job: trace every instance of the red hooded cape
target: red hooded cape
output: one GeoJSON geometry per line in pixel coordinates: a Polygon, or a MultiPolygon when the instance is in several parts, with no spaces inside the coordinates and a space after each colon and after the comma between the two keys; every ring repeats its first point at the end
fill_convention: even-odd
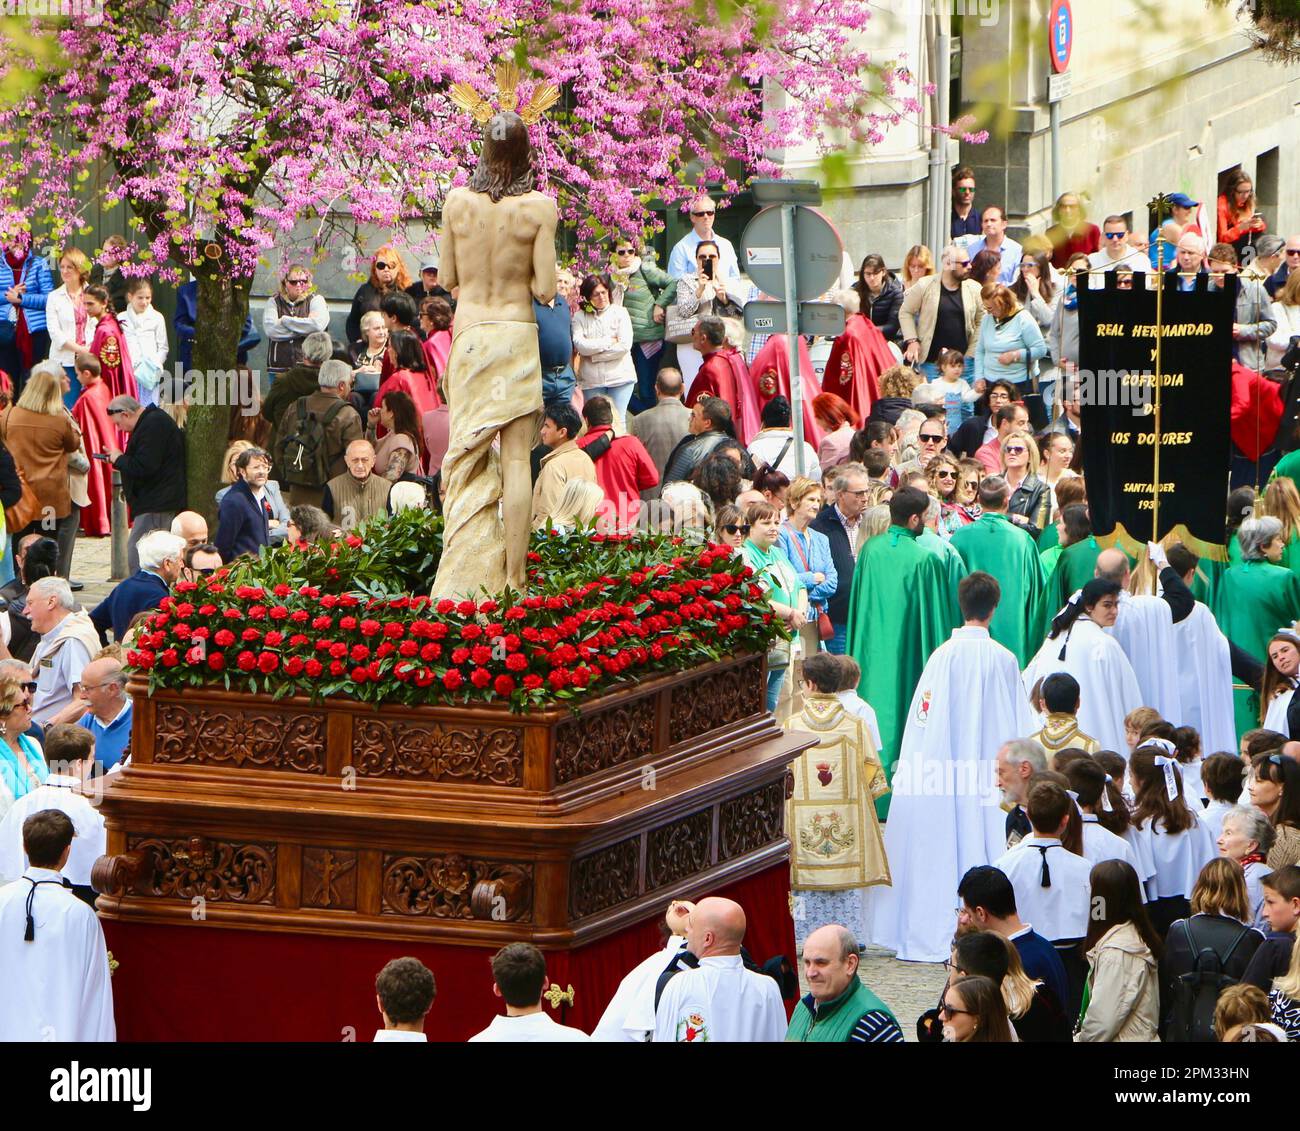
{"type": "Polygon", "coordinates": [[[1235,361],[1232,365],[1231,422],[1231,435],[1233,442],[1249,460],[1256,460],[1274,444],[1283,411],[1280,388],[1277,384],[1235,361]]]}
{"type": "MultiPolygon", "coordinates": [[[[82,391],[70,412],[82,433],[86,454],[91,454],[104,451],[111,447],[120,449],[125,446],[118,431],[111,423],[106,410],[114,395],[105,381],[101,379],[82,391]]],[[[83,533],[89,536],[104,536],[110,533],[110,525],[112,490],[112,465],[107,461],[91,459],[91,466],[87,475],[87,492],[90,502],[80,513],[80,526],[83,533]]]]}
{"type": "Polygon", "coordinates": [[[742,355],[733,347],[726,344],[706,357],[691,387],[685,404],[690,408],[704,395],[718,397],[727,401],[730,406],[738,440],[745,447],[761,427],[757,395],[742,355]]]}
{"type": "Polygon", "coordinates": [[[864,315],[849,315],[844,333],[834,342],[825,372],[821,391],[838,395],[852,406],[865,421],[873,403],[879,398],[878,381],[880,374],[897,363],[879,329],[864,315]]]}
{"type": "MultiPolygon", "coordinates": [[[[784,334],[771,335],[755,358],[750,370],[758,396],[760,412],[773,397],[780,395],[792,403],[789,373],[787,338],[784,334]]],[[[805,339],[800,335],[798,344],[800,361],[802,417],[805,440],[815,448],[821,443],[822,431],[815,418],[812,408],[812,400],[823,391],[816,377],[805,339]]]]}
{"type": "Polygon", "coordinates": [[[101,381],[110,389],[110,398],[125,394],[138,399],[139,393],[126,341],[116,315],[111,310],[98,320],[90,351],[101,363],[101,381]]]}

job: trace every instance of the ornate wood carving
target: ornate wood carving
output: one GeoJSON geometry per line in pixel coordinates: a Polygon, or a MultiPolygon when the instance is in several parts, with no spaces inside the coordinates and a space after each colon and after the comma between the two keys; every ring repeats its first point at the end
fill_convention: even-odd
{"type": "Polygon", "coordinates": [[[650,831],[647,842],[646,891],[652,891],[707,869],[710,864],[710,847],[712,828],[712,809],[706,809],[675,822],[650,831]]]}
{"type": "Polygon", "coordinates": [[[757,850],[784,835],[784,780],[770,783],[721,805],[719,823],[719,860],[723,861],[757,850]]]}
{"type": "Polygon", "coordinates": [[[358,775],[432,781],[454,780],[516,787],[522,784],[523,744],[522,728],[472,727],[453,729],[440,724],[418,725],[375,718],[358,718],[355,725],[351,762],[358,775]]]}
{"type": "Polygon", "coordinates": [[[216,709],[207,705],[193,709],[169,701],[157,704],[154,755],[154,763],[199,763],[325,774],[326,717],[323,712],[296,714],[270,711],[254,712],[216,709]]]}
{"type": "Polygon", "coordinates": [[[556,783],[561,784],[653,753],[655,732],[655,696],[646,697],[602,711],[584,712],[581,716],[568,719],[557,728],[555,762],[556,783]]]}
{"type": "Polygon", "coordinates": [[[532,918],[532,866],[472,859],[457,854],[424,857],[392,855],[383,857],[382,914],[447,919],[487,919],[504,922],[530,922],[532,918]]]}
{"type": "Polygon", "coordinates": [[[210,840],[200,836],[170,839],[136,836],[128,839],[128,852],[153,853],[156,863],[152,886],[146,893],[155,896],[191,900],[197,897],[210,901],[262,904],[273,902],[276,874],[276,846],[272,844],[236,843],[210,840]]]}
{"type": "Polygon", "coordinates": [[[306,846],[302,852],[302,885],[301,906],[306,907],[343,910],[357,910],[357,853],[349,850],[306,846]]]}
{"type": "Polygon", "coordinates": [[[570,870],[570,912],[575,919],[591,915],[635,898],[639,893],[639,859],[640,837],[633,837],[573,861],[570,870]]]}
{"type": "Polygon", "coordinates": [[[670,742],[674,745],[762,712],[764,705],[762,690],[762,660],[756,657],[736,666],[698,678],[674,687],[671,692],[670,729],[670,742]]]}

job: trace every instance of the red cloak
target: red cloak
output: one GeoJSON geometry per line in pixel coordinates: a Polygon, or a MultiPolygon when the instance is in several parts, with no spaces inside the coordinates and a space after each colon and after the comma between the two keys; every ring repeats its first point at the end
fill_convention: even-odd
{"type": "Polygon", "coordinates": [[[687,407],[692,407],[704,395],[725,399],[730,406],[738,440],[745,446],[760,427],[758,403],[749,371],[741,354],[734,347],[724,345],[706,357],[691,386],[686,402],[687,407]]]}
{"type": "Polygon", "coordinates": [[[847,402],[866,420],[872,405],[879,397],[878,381],[880,374],[898,363],[879,330],[865,315],[849,315],[844,333],[834,342],[825,372],[821,391],[836,394],[847,402]]]}
{"type": "MultiPolygon", "coordinates": [[[[72,408],[72,415],[82,434],[87,455],[105,451],[111,447],[121,450],[123,445],[119,438],[119,432],[111,423],[106,410],[114,394],[102,379],[82,391],[72,408]]],[[[112,490],[112,467],[109,462],[92,458],[87,478],[89,505],[81,509],[80,524],[82,532],[89,536],[104,536],[110,533],[110,525],[112,490]]]]}
{"type": "Polygon", "coordinates": [[[452,343],[450,331],[435,331],[423,342],[423,349],[430,369],[433,374],[435,384],[445,371],[452,343]]]}
{"type": "MultiPolygon", "coordinates": [[[[782,333],[770,336],[755,358],[750,370],[757,393],[760,410],[775,396],[780,395],[792,402],[789,372],[787,338],[782,333]]],[[[812,410],[812,400],[823,392],[815,374],[805,339],[800,335],[799,342],[803,427],[805,440],[815,448],[821,443],[822,433],[812,410]]]]}
{"type": "Polygon", "coordinates": [[[127,344],[116,314],[110,309],[98,321],[89,351],[100,361],[102,382],[110,389],[110,398],[125,394],[138,399],[139,393],[127,344]]]}
{"type": "Polygon", "coordinates": [[[1247,458],[1257,461],[1274,443],[1283,413],[1283,407],[1279,385],[1235,361],[1232,365],[1231,408],[1231,439],[1247,458]]]}

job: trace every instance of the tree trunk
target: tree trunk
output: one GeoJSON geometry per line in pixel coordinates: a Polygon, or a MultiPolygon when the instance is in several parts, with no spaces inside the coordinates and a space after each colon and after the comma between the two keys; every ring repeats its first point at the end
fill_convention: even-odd
{"type": "Polygon", "coordinates": [[[203,267],[196,274],[198,289],[192,369],[197,372],[189,391],[190,401],[186,420],[187,482],[189,508],[206,515],[211,533],[215,533],[216,507],[214,499],[222,471],[221,460],[228,443],[231,412],[236,410],[238,393],[244,385],[233,377],[237,370],[236,352],[248,308],[249,279],[233,279],[219,269],[203,267]]]}

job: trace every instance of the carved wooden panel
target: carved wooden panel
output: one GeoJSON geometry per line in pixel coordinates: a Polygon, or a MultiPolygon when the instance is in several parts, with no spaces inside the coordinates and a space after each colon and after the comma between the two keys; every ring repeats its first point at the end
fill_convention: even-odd
{"type": "Polygon", "coordinates": [[[763,711],[762,660],[756,657],[737,666],[674,687],[671,692],[670,729],[670,742],[675,745],[763,711]]]}
{"type": "Polygon", "coordinates": [[[647,841],[646,890],[652,891],[707,869],[710,864],[710,846],[712,830],[712,809],[707,809],[649,832],[647,841]]]}
{"type": "Polygon", "coordinates": [[[523,733],[521,728],[467,726],[463,729],[453,729],[439,723],[420,725],[374,718],[358,718],[355,723],[351,763],[358,775],[370,777],[390,777],[428,781],[461,781],[513,786],[522,785],[523,733]]]}
{"type": "Polygon", "coordinates": [[[784,835],[785,793],[783,781],[776,781],[722,804],[720,808],[719,827],[719,860],[727,860],[761,848],[784,835]]]}
{"type": "Polygon", "coordinates": [[[302,883],[301,906],[306,907],[343,910],[357,910],[357,856],[356,851],[307,846],[302,849],[302,883]]]}
{"type": "Polygon", "coordinates": [[[585,712],[560,724],[556,733],[556,783],[561,784],[654,753],[656,701],[655,696],[647,696],[632,702],[602,711],[585,712]]]}
{"type": "Polygon", "coordinates": [[[168,838],[135,836],[128,838],[128,850],[151,852],[156,865],[152,886],[146,890],[149,895],[192,900],[198,897],[210,901],[262,904],[273,902],[276,876],[276,845],[214,841],[204,837],[168,838]]]}
{"type": "Polygon", "coordinates": [[[530,922],[532,918],[532,866],[468,858],[455,853],[437,856],[386,855],[383,860],[381,914],[446,919],[486,918],[504,922],[530,922]],[[481,885],[485,886],[489,897],[481,902],[485,913],[476,917],[473,905],[475,889],[481,885]]]}
{"type": "Polygon", "coordinates": [[[193,709],[175,703],[161,702],[157,705],[154,753],[154,763],[199,763],[325,774],[326,716],[323,712],[295,714],[271,711],[242,711],[204,705],[193,709]]]}
{"type": "Polygon", "coordinates": [[[639,893],[639,863],[640,837],[633,837],[573,861],[570,868],[570,912],[575,919],[591,915],[635,898],[639,893]]]}

